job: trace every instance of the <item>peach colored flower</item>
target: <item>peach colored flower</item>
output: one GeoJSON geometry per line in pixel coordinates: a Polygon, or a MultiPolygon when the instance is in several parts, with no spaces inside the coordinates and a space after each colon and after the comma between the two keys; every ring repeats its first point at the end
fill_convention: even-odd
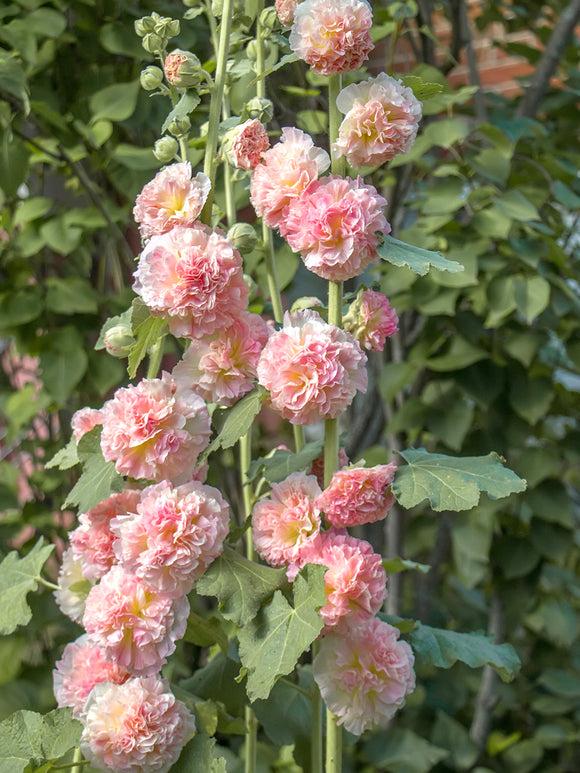
{"type": "Polygon", "coordinates": [[[294,13],[294,20],[289,40],[290,48],[318,74],[327,76],[357,70],[374,47],[370,34],[372,22],[372,8],[366,0],[306,0],[299,4],[294,13]]]}
{"type": "Polygon", "coordinates": [[[295,199],[290,203],[280,230],[294,252],[299,252],[307,268],[325,279],[336,281],[343,281],[361,274],[366,267],[378,259],[377,248],[379,241],[378,233],[387,234],[391,229],[382,210],[387,203],[372,185],[365,185],[361,177],[354,180],[331,175],[312,183],[299,199],[295,199]]]}
{"type": "Polygon", "coordinates": [[[63,613],[75,622],[80,623],[83,616],[87,597],[94,584],[83,575],[81,561],[74,558],[72,548],[69,547],[63,554],[58,579],[59,590],[54,590],[54,596],[57,604],[63,613]]]}
{"type": "Polygon", "coordinates": [[[243,278],[242,260],[240,254],[220,230],[212,230],[200,224],[187,228],[173,228],[169,233],[154,237],[149,241],[141,255],[135,277],[133,289],[140,295],[152,314],[167,320],[170,330],[177,337],[196,338],[211,334],[231,325],[247,306],[248,288],[243,278]]]}
{"type": "MultiPolygon", "coordinates": [[[[324,489],[324,452],[311,463],[310,474],[315,476],[321,489],[324,489]]],[[[341,446],[338,453],[338,468],[341,469],[345,467],[349,464],[349,459],[345,451],[341,446]]]]}
{"type": "Polygon", "coordinates": [[[409,644],[399,640],[399,630],[376,618],[371,618],[345,631],[328,634],[322,638],[319,651],[313,662],[313,673],[327,707],[340,718],[338,723],[352,733],[358,736],[371,727],[386,728],[389,721],[404,704],[406,696],[415,689],[414,656],[409,644]]]}
{"type": "Polygon", "coordinates": [[[163,234],[178,226],[192,226],[200,215],[211,188],[210,179],[201,171],[192,180],[192,170],[190,162],[182,162],[168,166],[157,174],[152,181],[146,184],[137,198],[133,211],[134,220],[138,223],[141,236],[146,239],[158,234],[163,234]]]}
{"type": "Polygon", "coordinates": [[[363,166],[376,166],[410,150],[415,140],[422,115],[421,105],[410,88],[404,86],[402,82],[381,72],[376,78],[371,78],[364,82],[349,85],[339,93],[336,104],[338,108],[345,116],[339,129],[339,137],[333,145],[333,152],[338,156],[344,155],[350,165],[357,169],[363,166]]]}
{"type": "Polygon", "coordinates": [[[373,523],[386,517],[388,511],[394,501],[391,487],[397,467],[395,463],[368,468],[356,467],[339,471],[334,474],[329,485],[316,500],[316,504],[324,514],[326,519],[337,528],[373,523]]]}
{"type": "Polygon", "coordinates": [[[368,542],[355,538],[332,528],[307,543],[287,570],[289,580],[293,581],[301,568],[310,562],[328,567],[325,577],[327,603],[319,610],[325,624],[325,633],[336,627],[353,626],[373,616],[379,611],[386,596],[386,574],[382,564],[381,556],[375,553],[368,542]]]}
{"type": "Polygon", "coordinates": [[[86,407],[76,411],[73,415],[71,421],[71,425],[75,439],[78,442],[84,435],[102,422],[102,412],[99,410],[86,407]]]}
{"type": "Polygon", "coordinates": [[[215,558],[223,552],[223,543],[229,529],[229,506],[217,489],[194,481],[174,488],[170,483],[164,482],[145,488],[135,512],[117,517],[111,524],[111,530],[116,536],[114,549],[120,564],[156,590],[170,597],[176,598],[191,591],[194,581],[200,577],[215,558]]]}
{"type": "Polygon", "coordinates": [[[85,757],[98,769],[123,773],[167,773],[177,760],[183,747],[195,732],[195,719],[183,703],[175,699],[166,680],[156,676],[129,679],[121,685],[103,683],[96,686],[88,701],[81,740],[81,749],[85,757]]]}
{"type": "Polygon", "coordinates": [[[294,561],[302,548],[319,533],[321,524],[320,513],[313,503],[319,494],[320,488],[314,477],[301,472],[295,472],[283,481],[273,485],[269,496],[258,501],[252,511],[252,532],[254,544],[259,555],[272,566],[284,566],[294,561]]]}
{"type": "Polygon", "coordinates": [[[121,493],[113,494],[108,498],[95,507],[79,516],[79,526],[69,534],[73,558],[80,561],[83,575],[93,582],[98,581],[116,562],[113,547],[114,536],[111,530],[111,522],[116,516],[134,511],[140,498],[140,491],[129,489],[121,493]]]}
{"type": "Polygon", "coordinates": [[[383,351],[386,339],[398,332],[398,317],[396,312],[390,305],[389,301],[382,293],[371,290],[367,290],[359,293],[343,320],[343,327],[350,332],[363,348],[374,351],[383,351]]]}
{"type": "Polygon", "coordinates": [[[292,23],[293,23],[295,11],[300,1],[301,0],[276,0],[275,3],[276,12],[282,25],[286,27],[291,27],[292,23]]]}
{"type": "Polygon", "coordinates": [[[226,133],[223,142],[223,149],[226,159],[233,167],[248,170],[253,170],[261,160],[263,155],[271,145],[263,124],[257,119],[250,119],[235,127],[226,133]]]}
{"type": "Polygon", "coordinates": [[[116,469],[121,475],[152,480],[170,479],[178,482],[190,478],[199,454],[206,446],[210,433],[210,419],[207,407],[202,399],[191,390],[179,389],[170,375],[164,372],[161,379],[144,379],[136,386],[131,385],[117,390],[112,399],[106,402],[103,408],[103,428],[101,438],[101,446],[105,460],[115,462],[116,469]]]}
{"type": "Polygon", "coordinates": [[[192,389],[205,400],[223,406],[231,406],[252,389],[255,381],[257,364],[261,353],[270,335],[271,329],[260,315],[242,312],[238,318],[226,329],[208,339],[194,339],[180,361],[173,370],[172,375],[178,384],[192,389]]]}
{"type": "Polygon", "coordinates": [[[77,640],[66,645],[61,660],[57,661],[53,673],[53,691],[59,707],[71,707],[76,718],[82,717],[85,704],[91,691],[96,684],[105,681],[116,684],[120,684],[126,681],[130,675],[126,669],[107,661],[99,648],[91,644],[87,635],[83,634],[77,640]]]}
{"type": "Polygon", "coordinates": [[[337,327],[323,321],[316,311],[305,310],[285,315],[283,328],[273,333],[262,353],[257,367],[259,383],[269,390],[272,408],[294,424],[312,424],[322,419],[336,418],[349,406],[357,390],[364,392],[367,386],[366,357],[358,344],[349,334],[337,327]]]}
{"type": "Polygon", "coordinates": [[[330,167],[330,159],[326,151],[314,146],[312,139],[306,134],[298,129],[285,127],[282,131],[281,141],[264,154],[263,162],[255,167],[251,179],[251,201],[256,212],[270,228],[279,228],[284,218],[284,211],[291,200],[301,196],[311,182],[330,167]]]}
{"type": "Polygon", "coordinates": [[[87,598],[83,620],[83,625],[92,643],[101,648],[108,659],[138,675],[147,675],[158,672],[175,649],[175,641],[184,635],[189,611],[189,603],[185,595],[174,599],[152,588],[140,578],[128,572],[123,567],[116,565],[90,591],[87,598]]]}

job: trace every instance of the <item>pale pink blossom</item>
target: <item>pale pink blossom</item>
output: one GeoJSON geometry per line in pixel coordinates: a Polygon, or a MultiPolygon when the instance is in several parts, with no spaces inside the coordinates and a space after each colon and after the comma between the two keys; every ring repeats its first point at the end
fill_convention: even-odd
{"type": "Polygon", "coordinates": [[[290,35],[289,42],[291,49],[318,74],[327,76],[357,70],[366,59],[374,46],[370,33],[372,22],[372,9],[367,0],[305,0],[295,9],[293,25],[290,35]]]}
{"type": "Polygon", "coordinates": [[[320,488],[314,477],[301,472],[295,472],[283,481],[273,485],[269,496],[258,501],[252,511],[252,532],[254,544],[259,555],[272,566],[284,566],[293,562],[305,545],[319,533],[321,524],[320,513],[314,503],[320,492],[320,488]]]}
{"type": "Polygon", "coordinates": [[[294,424],[313,424],[322,419],[336,418],[350,405],[357,390],[365,393],[367,385],[366,356],[356,341],[347,333],[334,325],[324,322],[317,312],[309,310],[285,314],[283,328],[273,333],[262,353],[257,369],[259,383],[269,390],[272,408],[294,424]]]}
{"type": "Polygon", "coordinates": [[[188,57],[184,52],[177,50],[167,55],[164,62],[164,68],[167,79],[169,83],[174,84],[179,81],[179,69],[182,64],[187,61],[188,57]]]}
{"type": "Polygon", "coordinates": [[[188,228],[173,228],[169,233],[153,237],[142,252],[137,269],[133,288],[141,297],[153,316],[161,317],[167,320],[171,332],[178,337],[196,338],[211,334],[231,325],[247,306],[248,288],[243,278],[242,259],[238,251],[220,230],[212,230],[200,223],[188,228]]]}
{"type": "Polygon", "coordinates": [[[388,234],[391,229],[385,217],[383,209],[387,203],[372,185],[366,185],[360,177],[355,180],[331,175],[312,183],[299,199],[294,199],[288,207],[280,230],[294,252],[299,252],[307,268],[322,278],[334,281],[344,281],[361,274],[366,267],[378,259],[377,248],[381,234],[388,234]]]}
{"type": "Polygon", "coordinates": [[[54,591],[54,596],[57,604],[63,613],[75,622],[80,623],[84,614],[86,599],[93,585],[91,581],[83,575],[82,562],[74,558],[72,548],[69,547],[62,555],[61,566],[58,577],[59,589],[54,591]]]}
{"type": "Polygon", "coordinates": [[[375,522],[384,518],[395,500],[391,487],[397,467],[395,463],[385,465],[380,465],[370,468],[356,467],[335,472],[329,485],[316,500],[316,504],[324,513],[326,520],[338,528],[355,526],[375,522]]]}
{"type": "Polygon", "coordinates": [[[178,384],[192,389],[205,400],[223,406],[231,406],[253,388],[257,373],[256,368],[261,353],[272,330],[261,316],[248,312],[242,312],[238,318],[226,329],[205,339],[194,339],[171,374],[178,384]]]}
{"type": "Polygon", "coordinates": [[[128,571],[143,579],[148,585],[168,596],[173,597],[189,593],[195,580],[200,577],[215,558],[223,552],[223,543],[229,529],[229,506],[217,489],[194,481],[174,488],[170,483],[164,482],[145,488],[135,512],[117,517],[111,524],[111,528],[116,537],[114,548],[120,564],[128,571]]]}
{"type": "Polygon", "coordinates": [[[106,681],[116,684],[120,684],[126,681],[130,675],[126,669],[106,660],[101,650],[90,642],[88,635],[84,634],[76,640],[66,645],[61,660],[57,661],[53,673],[53,691],[59,707],[71,707],[76,718],[82,717],[85,704],[91,691],[96,684],[106,681]]]}
{"type": "Polygon", "coordinates": [[[328,634],[322,638],[319,651],[313,662],[313,673],[327,707],[339,717],[338,724],[357,736],[371,728],[386,728],[394,715],[404,704],[406,696],[415,689],[414,656],[409,644],[399,640],[398,629],[376,618],[371,618],[345,631],[328,634]]]}
{"type": "Polygon", "coordinates": [[[295,11],[300,1],[301,0],[276,0],[275,3],[276,12],[282,25],[286,27],[291,27],[292,23],[293,23],[295,11]]]}
{"type": "Polygon", "coordinates": [[[345,116],[340,126],[338,139],[333,145],[333,152],[339,157],[344,155],[350,165],[357,169],[363,166],[376,166],[410,150],[415,140],[422,114],[421,105],[410,88],[404,86],[402,82],[381,72],[377,77],[358,83],[349,85],[339,93],[336,104],[338,108],[345,116]]]}
{"type": "Polygon", "coordinates": [[[387,298],[382,293],[371,290],[364,290],[353,303],[343,321],[343,325],[365,349],[373,351],[383,351],[386,339],[398,332],[398,316],[396,312],[391,306],[387,298]]]}
{"type": "Polygon", "coordinates": [[[77,442],[88,432],[92,430],[96,426],[101,424],[102,420],[102,412],[99,410],[86,407],[76,411],[73,415],[71,421],[71,425],[74,437],[77,442]]]}
{"type": "MultiPolygon", "coordinates": [[[[324,452],[311,463],[310,474],[315,476],[321,489],[324,489],[324,461],[325,457],[324,452]]],[[[341,446],[338,453],[338,469],[341,469],[345,467],[349,464],[349,459],[345,451],[341,446]]]]}
{"type": "Polygon", "coordinates": [[[138,675],[147,675],[158,672],[175,649],[175,641],[184,636],[189,612],[189,603],[185,595],[174,599],[152,588],[140,578],[117,565],[112,568],[91,591],[87,598],[83,620],[83,625],[92,643],[101,648],[108,659],[138,675]]]}
{"type": "Polygon", "coordinates": [[[263,155],[271,145],[264,125],[257,119],[250,119],[228,131],[224,137],[223,148],[226,159],[233,167],[248,170],[253,170],[261,160],[263,155]]]}
{"type": "Polygon", "coordinates": [[[183,703],[177,700],[171,692],[167,681],[157,676],[131,678],[121,685],[103,683],[96,686],[91,695],[86,708],[85,725],[80,742],[83,755],[98,769],[123,773],[167,773],[179,757],[182,749],[195,732],[195,719],[183,703]]]}
{"type": "Polygon", "coordinates": [[[181,162],[169,166],[157,173],[153,180],[146,184],[137,198],[133,211],[134,220],[138,223],[141,236],[146,239],[159,234],[163,234],[178,226],[192,226],[200,215],[211,188],[211,183],[206,174],[199,172],[193,179],[191,164],[187,162],[181,162]]]}
{"type": "Polygon", "coordinates": [[[330,159],[326,151],[314,146],[312,138],[298,129],[285,127],[282,131],[281,141],[265,153],[262,162],[256,166],[251,177],[250,198],[256,212],[270,228],[279,228],[285,216],[285,210],[290,201],[301,196],[309,185],[330,167],[330,159]]]}
{"type": "Polygon", "coordinates": [[[203,400],[191,390],[179,389],[170,375],[164,372],[161,379],[144,379],[136,386],[131,385],[117,390],[112,399],[106,402],[103,408],[103,428],[101,438],[101,446],[105,460],[115,462],[116,469],[122,475],[153,480],[169,479],[179,482],[190,479],[199,453],[206,447],[210,433],[210,419],[207,407],[203,400]]]}
{"type": "Polygon", "coordinates": [[[334,628],[355,625],[376,614],[380,609],[386,596],[386,574],[382,564],[381,556],[374,552],[371,545],[366,541],[357,539],[334,529],[329,529],[307,543],[299,553],[295,562],[289,566],[287,573],[290,581],[294,580],[299,570],[308,563],[323,565],[327,567],[325,578],[325,590],[327,602],[320,610],[327,631],[334,628]]]}
{"type": "Polygon", "coordinates": [[[116,562],[113,547],[114,536],[111,530],[111,522],[116,516],[134,511],[140,498],[140,491],[128,489],[123,492],[114,494],[98,505],[79,516],[79,526],[70,533],[70,542],[73,556],[76,560],[81,562],[82,572],[84,576],[93,582],[98,581],[116,562]]]}

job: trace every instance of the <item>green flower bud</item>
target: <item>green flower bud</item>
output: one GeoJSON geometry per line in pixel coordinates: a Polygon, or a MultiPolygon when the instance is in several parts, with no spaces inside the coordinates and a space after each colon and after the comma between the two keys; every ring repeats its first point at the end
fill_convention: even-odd
{"type": "Polygon", "coordinates": [[[163,81],[163,72],[159,67],[153,66],[148,66],[140,73],[140,81],[142,88],[146,91],[153,91],[159,88],[163,81]]]}
{"type": "Polygon", "coordinates": [[[156,159],[162,163],[165,164],[171,163],[174,159],[178,150],[178,142],[174,137],[164,136],[155,142],[153,152],[156,159]]]}
{"type": "Polygon", "coordinates": [[[255,300],[258,296],[258,291],[259,289],[257,284],[250,275],[243,273],[243,279],[249,289],[248,304],[255,300]]]}
{"type": "Polygon", "coordinates": [[[170,20],[166,26],[166,38],[170,38],[178,36],[180,32],[180,24],[179,20],[170,20]]]}
{"type": "Polygon", "coordinates": [[[115,358],[123,358],[128,357],[132,346],[135,342],[130,325],[124,324],[119,324],[110,328],[104,335],[104,340],[106,351],[115,358]]]}
{"type": "Polygon", "coordinates": [[[143,37],[147,34],[153,31],[155,27],[155,19],[151,16],[146,16],[139,19],[134,22],[134,28],[136,33],[139,37],[143,37]]]}
{"type": "Polygon", "coordinates": [[[152,32],[145,35],[142,40],[142,45],[144,49],[150,53],[158,53],[162,51],[165,43],[164,38],[157,34],[152,32]]]}
{"type": "Polygon", "coordinates": [[[190,119],[186,116],[180,118],[176,118],[170,123],[168,127],[168,131],[176,137],[180,137],[188,133],[191,127],[190,119]]]}
{"type": "Polygon", "coordinates": [[[261,123],[266,124],[272,120],[273,114],[273,104],[269,99],[257,97],[254,97],[246,103],[243,113],[243,116],[252,119],[258,119],[261,123]]]}
{"type": "Polygon", "coordinates": [[[201,62],[195,54],[177,49],[167,56],[164,64],[167,80],[173,85],[178,88],[197,88],[203,79],[201,62]]]}
{"type": "Polygon", "coordinates": [[[260,19],[261,25],[264,30],[267,34],[273,31],[279,24],[279,20],[277,12],[275,6],[269,6],[271,7],[264,8],[261,14],[260,19]]]}
{"type": "Polygon", "coordinates": [[[253,227],[247,223],[236,223],[227,231],[227,237],[242,255],[248,254],[254,250],[258,243],[258,237],[253,227]]]}

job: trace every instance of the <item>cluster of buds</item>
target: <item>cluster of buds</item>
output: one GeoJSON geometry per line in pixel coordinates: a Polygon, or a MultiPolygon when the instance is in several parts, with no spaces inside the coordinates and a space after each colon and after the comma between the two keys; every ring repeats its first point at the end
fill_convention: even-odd
{"type": "Polygon", "coordinates": [[[180,22],[169,17],[164,17],[153,11],[150,16],[146,16],[136,20],[134,25],[136,34],[142,39],[143,48],[150,53],[156,54],[163,51],[166,47],[169,40],[179,34],[180,30],[180,22]]]}

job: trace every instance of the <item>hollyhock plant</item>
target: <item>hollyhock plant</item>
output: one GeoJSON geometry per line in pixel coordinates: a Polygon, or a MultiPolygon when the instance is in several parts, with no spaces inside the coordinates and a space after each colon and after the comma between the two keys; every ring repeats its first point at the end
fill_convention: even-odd
{"type": "Polygon", "coordinates": [[[316,500],[316,504],[324,514],[326,519],[337,528],[350,527],[375,522],[384,518],[395,500],[391,487],[397,467],[394,462],[387,465],[379,465],[372,468],[356,467],[335,472],[329,485],[316,500]]]}
{"type": "Polygon", "coordinates": [[[152,181],[146,184],[137,198],[133,211],[134,218],[138,225],[142,238],[147,239],[155,235],[163,234],[178,226],[192,226],[200,215],[211,188],[211,181],[202,171],[192,178],[192,168],[190,162],[182,162],[169,165],[157,174],[152,181]]]}
{"type": "Polygon", "coordinates": [[[187,593],[192,589],[194,581],[202,575],[210,564],[223,550],[223,542],[229,529],[229,507],[218,490],[210,486],[194,481],[175,487],[166,481],[145,488],[134,512],[117,517],[111,524],[111,529],[115,536],[114,549],[120,564],[128,571],[140,578],[157,591],[174,598],[187,593]]]}
{"type": "Polygon", "coordinates": [[[411,89],[404,86],[402,82],[381,72],[376,78],[371,78],[363,82],[349,85],[338,94],[336,105],[345,116],[340,126],[338,139],[332,146],[334,152],[338,157],[345,156],[349,164],[356,169],[366,166],[376,166],[410,150],[415,140],[422,115],[422,107],[411,89]]]}
{"type": "Polygon", "coordinates": [[[170,375],[164,372],[161,379],[144,379],[137,385],[118,389],[111,400],[107,401],[103,408],[103,428],[101,438],[101,447],[106,461],[114,461],[118,473],[134,478],[143,478],[151,480],[190,478],[198,456],[207,444],[210,433],[210,419],[207,407],[203,400],[191,390],[179,389],[170,375]]]}
{"type": "Polygon", "coordinates": [[[57,604],[63,613],[75,622],[80,623],[83,616],[87,597],[94,584],[83,575],[82,562],[74,558],[73,551],[70,547],[62,554],[61,566],[59,571],[58,580],[59,589],[54,591],[54,596],[57,604]]]}
{"type": "Polygon", "coordinates": [[[357,539],[335,529],[329,529],[307,543],[299,553],[295,562],[290,565],[287,572],[290,581],[294,580],[299,570],[308,563],[323,565],[327,567],[325,578],[326,603],[320,610],[320,614],[325,624],[325,632],[334,628],[354,625],[376,614],[380,609],[386,596],[386,574],[382,564],[381,556],[374,552],[371,545],[366,541],[357,539]]]}
{"type": "Polygon", "coordinates": [[[134,511],[140,498],[140,491],[128,489],[123,492],[113,494],[98,505],[79,516],[79,526],[70,533],[70,540],[72,553],[75,560],[80,561],[83,575],[93,582],[98,581],[116,562],[113,547],[114,536],[111,530],[111,522],[116,516],[134,511]]]}
{"type": "Polygon", "coordinates": [[[183,703],[177,700],[171,692],[167,681],[157,676],[131,678],[120,685],[103,683],[96,686],[88,701],[80,744],[83,755],[97,768],[122,773],[166,773],[177,760],[183,747],[195,732],[195,720],[183,703]]]}
{"type": "Polygon", "coordinates": [[[282,25],[286,27],[291,27],[292,23],[293,23],[295,11],[300,1],[301,0],[276,0],[275,6],[278,17],[282,25]]]}
{"type": "Polygon", "coordinates": [[[336,418],[349,406],[357,390],[364,392],[367,386],[366,357],[359,345],[349,334],[334,325],[324,322],[316,311],[304,310],[291,314],[286,312],[282,329],[273,333],[265,347],[258,363],[258,382],[269,390],[271,404],[274,409],[293,424],[313,424],[322,419],[336,418]]]}
{"type": "Polygon", "coordinates": [[[107,658],[137,675],[149,675],[158,671],[175,649],[175,641],[184,636],[190,604],[185,596],[173,599],[166,594],[152,588],[140,578],[117,565],[112,568],[90,592],[87,598],[83,620],[83,625],[92,643],[100,647],[107,658]]]}
{"type": "Polygon", "coordinates": [[[177,337],[196,338],[209,335],[231,325],[247,305],[248,287],[244,281],[241,256],[222,231],[210,229],[199,223],[187,228],[173,228],[169,233],[151,238],[141,255],[135,277],[133,288],[148,307],[152,315],[166,319],[170,330],[177,337]]]}
{"type": "Polygon", "coordinates": [[[320,492],[320,488],[314,476],[307,475],[301,472],[295,472],[283,481],[273,485],[269,496],[256,502],[252,514],[252,534],[255,547],[260,556],[272,566],[285,566],[293,562],[305,545],[319,533],[321,524],[320,513],[314,503],[320,492]]]}
{"type": "Polygon", "coordinates": [[[256,212],[270,228],[279,228],[284,220],[286,207],[292,200],[301,196],[309,185],[330,167],[330,159],[326,151],[314,146],[312,139],[299,129],[284,127],[280,141],[264,154],[263,162],[256,166],[251,177],[250,198],[256,212]]]}
{"type": "Polygon", "coordinates": [[[250,119],[228,131],[224,137],[222,146],[226,159],[233,167],[248,170],[253,170],[261,160],[263,155],[271,145],[264,126],[258,119],[250,119]]]}
{"type": "Polygon", "coordinates": [[[97,647],[91,644],[87,635],[83,634],[77,640],[66,645],[61,660],[57,661],[53,673],[53,691],[59,707],[71,707],[74,718],[81,718],[88,696],[95,685],[105,681],[115,684],[122,684],[131,676],[126,669],[106,660],[101,650],[97,647]]]}
{"type": "Polygon", "coordinates": [[[359,293],[343,320],[343,325],[361,345],[365,349],[373,351],[383,351],[387,338],[398,332],[398,316],[396,312],[391,306],[387,298],[382,293],[371,290],[366,290],[359,293]]]}
{"type": "Polygon", "coordinates": [[[398,709],[402,708],[406,696],[415,689],[414,656],[410,647],[406,642],[400,641],[398,629],[376,618],[371,618],[343,632],[331,633],[323,637],[319,651],[313,662],[313,674],[327,707],[339,718],[338,723],[356,736],[373,727],[385,728],[398,709]]]}
{"type": "Polygon", "coordinates": [[[334,281],[345,281],[362,273],[366,267],[378,259],[377,248],[380,234],[388,234],[391,229],[382,210],[388,204],[373,186],[364,184],[360,177],[355,180],[331,175],[312,183],[300,198],[293,200],[288,207],[281,231],[293,251],[300,253],[306,267],[322,278],[334,281]]]}
{"type": "Polygon", "coordinates": [[[366,0],[305,0],[295,8],[293,24],[289,40],[290,48],[318,74],[328,76],[352,71],[359,68],[374,47],[370,33],[372,22],[372,8],[366,0]]]}
{"type": "Polygon", "coordinates": [[[231,406],[252,389],[257,373],[257,364],[261,353],[271,333],[271,329],[261,316],[243,311],[238,318],[226,329],[210,338],[192,340],[182,359],[173,370],[172,375],[178,384],[192,389],[206,401],[223,406],[231,406]]]}

